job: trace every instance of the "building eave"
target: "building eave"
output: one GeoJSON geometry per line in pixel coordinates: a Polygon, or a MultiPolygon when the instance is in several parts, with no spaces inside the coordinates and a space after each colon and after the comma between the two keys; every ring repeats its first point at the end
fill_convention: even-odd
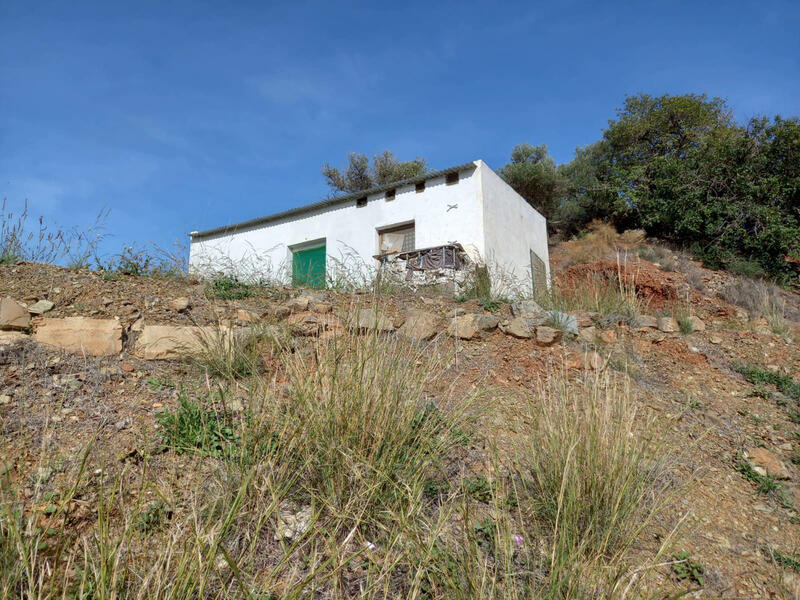
{"type": "Polygon", "coordinates": [[[423,175],[394,182],[369,189],[327,199],[303,206],[229,225],[201,231],[194,231],[189,234],[192,241],[196,241],[234,233],[264,226],[270,223],[337,206],[379,193],[409,185],[413,185],[450,174],[476,168],[476,162],[470,162],[445,169],[430,172],[423,175]]]}

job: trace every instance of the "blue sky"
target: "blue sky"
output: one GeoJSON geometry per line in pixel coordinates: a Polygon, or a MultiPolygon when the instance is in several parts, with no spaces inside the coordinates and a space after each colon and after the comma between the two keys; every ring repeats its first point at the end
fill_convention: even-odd
{"type": "Polygon", "coordinates": [[[703,92],[727,98],[739,120],[762,114],[800,115],[800,5],[796,2],[657,2],[391,3],[300,2],[28,2],[0,0],[0,195],[15,209],[27,198],[31,213],[63,226],[90,225],[102,207],[110,209],[103,252],[116,252],[123,243],[187,243],[186,234],[316,201],[329,193],[319,172],[322,163],[344,164],[350,150],[372,154],[390,149],[403,159],[424,156],[435,169],[482,158],[495,169],[505,164],[515,143],[547,143],[557,162],[569,161],[576,146],[594,142],[626,94],[703,92]]]}

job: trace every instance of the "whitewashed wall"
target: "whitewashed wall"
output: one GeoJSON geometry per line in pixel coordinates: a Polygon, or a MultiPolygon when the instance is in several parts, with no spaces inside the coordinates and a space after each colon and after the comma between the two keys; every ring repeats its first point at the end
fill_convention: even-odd
{"type": "Polygon", "coordinates": [[[387,201],[384,193],[370,195],[366,206],[358,208],[355,200],[333,207],[321,209],[231,234],[192,241],[190,249],[190,267],[202,273],[227,272],[254,279],[265,278],[287,282],[291,280],[291,250],[317,245],[322,240],[326,241],[327,267],[329,277],[346,270],[351,277],[359,269],[366,279],[378,264],[372,257],[378,253],[378,229],[414,221],[415,225],[415,246],[421,248],[454,242],[461,243],[473,259],[485,261],[493,272],[495,283],[511,283],[516,289],[500,286],[496,291],[504,293],[530,293],[530,252],[532,248],[545,263],[548,281],[550,276],[546,220],[480,159],[475,168],[460,172],[458,184],[446,185],[444,176],[427,180],[425,192],[417,193],[413,184],[397,188],[395,200],[387,201]]]}
{"type": "Polygon", "coordinates": [[[425,192],[417,193],[413,185],[397,188],[395,200],[387,201],[384,193],[369,195],[367,206],[358,208],[354,199],[345,204],[304,214],[232,234],[192,241],[190,249],[190,267],[201,272],[232,272],[247,277],[268,277],[286,281],[290,279],[291,247],[326,240],[329,273],[335,272],[342,260],[353,268],[359,260],[367,270],[378,265],[372,257],[378,253],[378,229],[411,221],[415,222],[415,246],[421,248],[459,241],[473,257],[485,255],[484,224],[476,168],[460,172],[458,184],[446,185],[444,176],[427,180],[425,192]]]}
{"type": "Polygon", "coordinates": [[[483,205],[484,241],[487,250],[484,257],[491,270],[495,271],[493,279],[498,284],[503,277],[518,284],[524,281],[530,286],[531,271],[529,250],[534,250],[546,265],[547,278],[550,282],[550,270],[547,237],[546,219],[520,196],[490,168],[482,161],[476,161],[478,165],[476,173],[479,179],[483,205]]]}

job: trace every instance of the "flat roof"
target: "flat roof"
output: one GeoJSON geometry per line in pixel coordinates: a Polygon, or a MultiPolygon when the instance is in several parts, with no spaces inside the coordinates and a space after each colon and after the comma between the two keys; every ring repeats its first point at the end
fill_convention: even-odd
{"type": "Polygon", "coordinates": [[[476,168],[475,162],[464,163],[464,164],[436,171],[432,171],[419,176],[398,181],[368,189],[334,197],[299,207],[238,223],[197,232],[190,232],[191,239],[195,240],[233,233],[240,230],[245,230],[263,225],[289,217],[297,216],[305,213],[342,204],[371,195],[407,185],[419,183],[449,174],[466,170],[476,168]]]}

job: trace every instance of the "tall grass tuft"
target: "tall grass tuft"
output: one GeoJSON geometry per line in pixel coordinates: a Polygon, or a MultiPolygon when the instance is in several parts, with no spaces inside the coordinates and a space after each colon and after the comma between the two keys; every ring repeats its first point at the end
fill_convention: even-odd
{"type": "Polygon", "coordinates": [[[93,225],[84,230],[76,227],[70,229],[62,228],[54,228],[45,223],[43,216],[36,219],[32,228],[29,223],[31,219],[27,199],[21,209],[17,214],[10,211],[5,198],[0,203],[0,264],[11,264],[20,261],[47,263],[62,263],[72,268],[88,267],[91,258],[95,257],[99,246],[104,236],[104,224],[109,212],[106,208],[99,212],[93,225]]]}
{"type": "Polygon", "coordinates": [[[293,418],[303,423],[303,441],[296,451],[305,467],[304,480],[309,492],[318,496],[332,511],[357,515],[367,523],[376,523],[416,505],[428,473],[437,468],[456,443],[456,422],[469,403],[447,413],[426,393],[426,389],[441,368],[434,359],[425,360],[420,350],[399,341],[382,339],[376,333],[362,336],[351,336],[320,343],[313,356],[295,353],[287,359],[290,388],[290,409],[293,418]]]}
{"type": "Polygon", "coordinates": [[[529,436],[528,455],[524,461],[523,479],[529,481],[533,510],[547,525],[553,539],[551,553],[553,566],[564,565],[581,557],[607,558],[624,554],[631,546],[641,531],[663,508],[667,498],[657,499],[657,485],[667,469],[664,434],[657,431],[653,419],[639,413],[631,403],[629,390],[617,389],[605,376],[575,390],[562,383],[548,390],[545,401],[530,404],[533,425],[529,436]]]}

